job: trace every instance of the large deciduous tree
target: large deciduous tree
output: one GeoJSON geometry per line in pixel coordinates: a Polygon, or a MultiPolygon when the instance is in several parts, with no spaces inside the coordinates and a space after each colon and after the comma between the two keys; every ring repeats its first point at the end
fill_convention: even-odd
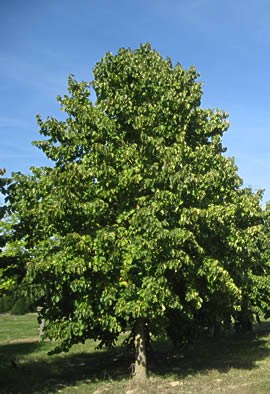
{"type": "Polygon", "coordinates": [[[32,168],[32,176],[15,174],[9,189],[9,205],[19,219],[16,229],[28,251],[28,276],[34,284],[40,287],[40,317],[46,319],[46,337],[62,340],[58,350],[68,350],[72,344],[92,338],[106,345],[112,345],[122,331],[130,330],[134,334],[136,353],[136,378],[143,378],[146,374],[145,332],[170,332],[175,314],[185,323],[207,313],[217,317],[233,314],[236,307],[241,305],[241,281],[237,279],[245,263],[243,259],[234,266],[234,257],[228,248],[237,248],[239,233],[232,231],[231,219],[241,209],[240,196],[241,181],[233,161],[223,155],[222,136],[228,127],[227,113],[201,108],[202,87],[194,68],[185,70],[178,64],[174,65],[146,44],[136,50],[122,49],[115,55],[109,53],[94,67],[94,81],[78,83],[72,75],[68,82],[68,94],[58,98],[62,110],[66,115],[64,121],[51,117],[44,121],[38,116],[39,132],[46,138],[35,143],[55,165],[51,167],[32,168]],[[95,97],[91,102],[90,93],[94,89],[95,97]]]}

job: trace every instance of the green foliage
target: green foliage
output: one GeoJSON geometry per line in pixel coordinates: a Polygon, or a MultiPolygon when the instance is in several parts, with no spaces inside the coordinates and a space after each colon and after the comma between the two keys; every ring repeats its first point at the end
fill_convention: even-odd
{"type": "Polygon", "coordinates": [[[19,219],[13,227],[27,265],[27,278],[42,296],[39,301],[41,307],[40,318],[46,318],[46,336],[52,339],[59,338],[63,341],[58,350],[68,350],[71,345],[91,337],[106,345],[112,345],[120,333],[133,326],[138,318],[144,318],[152,333],[171,332],[171,316],[180,315],[183,324],[207,326],[217,321],[223,324],[240,309],[244,285],[243,278],[251,278],[257,248],[250,239],[259,232],[261,217],[258,198],[248,190],[240,188],[242,183],[233,160],[223,156],[222,135],[228,128],[227,114],[222,111],[201,108],[202,85],[197,80],[199,75],[193,67],[187,70],[164,59],[146,43],[137,50],[120,49],[117,55],[108,54],[94,67],[94,81],[79,83],[72,75],[68,82],[68,94],[57,98],[66,117],[62,122],[51,116],[44,121],[38,116],[38,123],[44,139],[34,143],[54,162],[54,167],[32,168],[32,175],[15,174],[7,192],[10,210],[19,219]],[[96,102],[90,100],[91,88],[95,90],[96,102]]]}
{"type": "Polygon", "coordinates": [[[11,295],[5,295],[1,297],[0,298],[0,313],[5,313],[10,312],[14,304],[14,297],[11,295]]]}
{"type": "Polygon", "coordinates": [[[28,297],[20,297],[19,300],[18,298],[12,307],[11,311],[9,312],[13,315],[23,315],[32,311],[33,311],[32,306],[32,302],[30,298],[28,297]]]}
{"type": "Polygon", "coordinates": [[[13,293],[14,294],[6,294],[0,297],[0,314],[3,313],[10,313],[16,315],[23,315],[23,314],[35,311],[34,302],[35,301],[28,296],[23,296],[17,297],[19,296],[13,293]]]}
{"type": "Polygon", "coordinates": [[[8,294],[14,292],[22,282],[25,276],[26,271],[25,268],[24,255],[26,254],[25,245],[26,245],[24,239],[17,239],[16,230],[16,225],[19,221],[15,219],[14,215],[9,217],[8,218],[7,213],[1,221],[0,219],[0,237],[1,241],[0,254],[0,294],[8,294]]]}
{"type": "Polygon", "coordinates": [[[270,230],[270,206],[268,202],[263,212],[263,223],[260,230],[255,233],[250,234],[249,240],[253,246],[253,253],[254,257],[253,262],[253,269],[249,271],[249,299],[252,306],[252,310],[257,316],[270,317],[270,302],[269,304],[270,296],[270,249],[269,245],[270,233],[269,228],[270,230]]]}
{"type": "MultiPolygon", "coordinates": [[[[4,294],[8,294],[14,290],[18,283],[25,274],[24,266],[20,260],[20,256],[22,253],[24,245],[22,240],[13,239],[13,235],[15,232],[15,215],[9,217],[8,212],[8,206],[4,203],[0,208],[0,298],[4,294]]],[[[8,186],[11,182],[10,179],[2,177],[0,180],[0,193],[4,196],[6,195],[8,186]]],[[[0,170],[0,175],[5,175],[5,170],[0,170]]],[[[5,304],[5,297],[3,301],[5,304]]]]}

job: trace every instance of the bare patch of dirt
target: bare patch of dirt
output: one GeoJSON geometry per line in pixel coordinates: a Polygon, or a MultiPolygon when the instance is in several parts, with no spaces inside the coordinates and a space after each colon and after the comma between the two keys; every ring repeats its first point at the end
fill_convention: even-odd
{"type": "Polygon", "coordinates": [[[30,343],[39,342],[40,340],[41,339],[37,336],[33,336],[35,337],[30,337],[12,340],[8,341],[9,344],[15,344],[26,343],[30,343]]]}

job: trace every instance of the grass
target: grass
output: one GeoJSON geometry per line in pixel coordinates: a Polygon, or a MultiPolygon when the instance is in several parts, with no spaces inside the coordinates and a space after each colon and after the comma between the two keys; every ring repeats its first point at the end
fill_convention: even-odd
{"type": "Polygon", "coordinates": [[[132,355],[120,347],[111,351],[96,351],[94,341],[87,341],[85,345],[75,345],[69,353],[58,355],[48,356],[47,352],[53,348],[55,344],[47,342],[38,342],[38,326],[34,313],[22,316],[0,315],[0,393],[93,393],[97,394],[106,393],[126,393],[130,394],[141,393],[237,393],[270,393],[270,322],[265,322],[256,328],[255,334],[239,337],[232,335],[216,339],[210,338],[206,340],[196,342],[181,351],[176,351],[168,344],[155,344],[154,352],[149,361],[150,377],[146,384],[138,386],[130,379],[130,367],[132,360],[132,355]]]}

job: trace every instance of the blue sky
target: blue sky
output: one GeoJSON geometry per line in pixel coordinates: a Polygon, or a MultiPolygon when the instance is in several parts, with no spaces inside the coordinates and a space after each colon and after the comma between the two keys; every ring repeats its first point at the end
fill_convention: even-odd
{"type": "Polygon", "coordinates": [[[34,0],[10,0],[1,2],[0,12],[0,168],[6,168],[8,173],[15,171],[27,172],[31,165],[39,166],[45,164],[45,159],[40,151],[31,145],[31,140],[40,139],[35,117],[38,112],[43,116],[59,114],[56,96],[66,93],[68,75],[72,73],[80,80],[92,80],[92,67],[108,51],[116,52],[121,47],[137,48],[141,43],[148,42],[165,57],[170,56],[174,63],[179,62],[186,68],[195,65],[204,83],[203,107],[220,108],[230,113],[231,127],[224,137],[224,145],[228,147],[227,155],[234,156],[245,185],[258,189],[265,189],[265,200],[270,200],[270,27],[270,2],[266,0],[228,0],[223,2],[214,0],[47,0],[42,2],[34,0]]]}

